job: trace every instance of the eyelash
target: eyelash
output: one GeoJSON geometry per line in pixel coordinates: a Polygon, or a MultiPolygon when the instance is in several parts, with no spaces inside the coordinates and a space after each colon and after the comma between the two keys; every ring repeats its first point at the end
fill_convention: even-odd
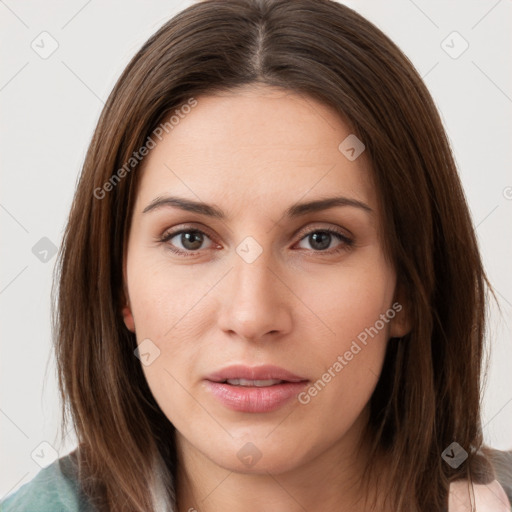
{"type": "MultiPolygon", "coordinates": [[[[333,249],[327,250],[317,250],[311,249],[311,251],[316,253],[333,255],[343,251],[347,251],[354,247],[354,240],[349,238],[339,231],[332,229],[322,229],[316,228],[302,234],[299,242],[311,234],[319,232],[334,235],[341,243],[333,249]]],[[[185,251],[175,247],[167,243],[174,237],[183,233],[199,233],[211,239],[208,234],[201,230],[196,228],[184,228],[174,231],[166,232],[159,238],[159,242],[168,244],[168,249],[174,253],[186,257],[192,257],[198,254],[202,250],[194,251],[185,251]]]]}

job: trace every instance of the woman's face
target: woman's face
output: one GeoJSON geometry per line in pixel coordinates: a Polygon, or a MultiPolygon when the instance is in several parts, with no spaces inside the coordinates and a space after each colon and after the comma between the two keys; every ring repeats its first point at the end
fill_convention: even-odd
{"type": "Polygon", "coordinates": [[[381,372],[387,340],[407,333],[403,308],[395,296],[396,273],[386,259],[379,236],[382,226],[369,164],[360,142],[350,137],[351,131],[334,111],[312,99],[268,87],[249,87],[230,93],[197,97],[197,105],[181,118],[145,158],[134,208],[124,269],[127,301],[123,314],[126,326],[136,333],[143,370],[156,401],[177,430],[177,441],[182,453],[239,472],[281,472],[302,466],[328,451],[345,457],[353,450],[367,418],[369,400],[381,372]],[[320,200],[343,198],[322,207],[320,200]]]}

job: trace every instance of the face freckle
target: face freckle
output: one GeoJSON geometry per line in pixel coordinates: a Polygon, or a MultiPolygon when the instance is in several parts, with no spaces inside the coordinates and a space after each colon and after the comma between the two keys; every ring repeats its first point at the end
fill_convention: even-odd
{"type": "MultiPolygon", "coordinates": [[[[381,371],[388,339],[405,334],[407,325],[396,303],[396,275],[385,256],[379,236],[382,230],[376,192],[371,179],[371,165],[364,151],[355,159],[347,158],[338,146],[352,134],[348,125],[330,108],[310,98],[272,88],[252,87],[229,93],[197,97],[198,104],[145,158],[133,213],[124,268],[126,295],[125,325],[135,331],[138,343],[148,339],[155,359],[143,368],[148,384],[162,410],[177,429],[178,441],[187,453],[194,453],[230,470],[249,471],[237,453],[248,442],[263,454],[256,471],[288,471],[305,464],[329,449],[334,453],[352,453],[367,416],[367,405],[381,371]],[[212,391],[210,376],[233,364],[257,367],[271,364],[301,378],[304,401],[295,396],[262,413],[236,410],[212,391]],[[328,209],[310,205],[329,198],[338,198],[328,209]]],[[[272,403],[276,392],[256,390],[254,395],[272,403]]],[[[249,391],[242,400],[252,401],[249,391]]]]}

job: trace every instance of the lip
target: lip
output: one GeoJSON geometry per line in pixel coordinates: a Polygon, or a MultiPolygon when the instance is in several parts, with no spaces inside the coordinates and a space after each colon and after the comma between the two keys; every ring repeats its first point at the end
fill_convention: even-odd
{"type": "Polygon", "coordinates": [[[290,382],[299,382],[309,380],[304,377],[296,375],[280,367],[271,365],[254,366],[254,367],[242,365],[233,365],[224,368],[207,376],[206,380],[214,382],[222,382],[228,379],[242,378],[252,380],[258,380],[277,379],[290,382]]]}
{"type": "Polygon", "coordinates": [[[205,378],[206,389],[221,403],[229,409],[240,412],[259,413],[264,413],[276,410],[283,406],[299,393],[308,384],[309,380],[294,374],[280,367],[269,365],[254,367],[239,365],[233,365],[225,368],[211,374],[205,378]],[[273,379],[285,381],[278,384],[263,387],[249,386],[237,386],[226,383],[226,379],[236,379],[236,378],[252,380],[266,380],[273,379]]]}

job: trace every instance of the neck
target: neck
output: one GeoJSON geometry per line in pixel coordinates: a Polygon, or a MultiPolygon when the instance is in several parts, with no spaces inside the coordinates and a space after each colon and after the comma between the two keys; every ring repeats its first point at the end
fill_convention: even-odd
{"type": "MultiPolygon", "coordinates": [[[[361,447],[358,451],[361,431],[360,425],[355,425],[353,429],[334,445],[301,464],[283,472],[274,472],[267,470],[258,473],[242,473],[219,465],[198,451],[177,433],[178,463],[179,470],[176,481],[178,512],[259,512],[263,509],[267,512],[276,512],[284,510],[291,512],[317,511],[328,512],[363,512],[367,510],[364,499],[366,487],[362,486],[362,473],[369,456],[368,443],[360,443],[361,447]]],[[[368,486],[369,499],[381,495],[382,489],[368,486]]],[[[379,500],[374,511],[383,511],[382,504],[379,500]]],[[[360,419],[363,424],[367,417],[363,414],[360,419]]],[[[372,460],[371,464],[374,468],[378,462],[372,460]]]]}

